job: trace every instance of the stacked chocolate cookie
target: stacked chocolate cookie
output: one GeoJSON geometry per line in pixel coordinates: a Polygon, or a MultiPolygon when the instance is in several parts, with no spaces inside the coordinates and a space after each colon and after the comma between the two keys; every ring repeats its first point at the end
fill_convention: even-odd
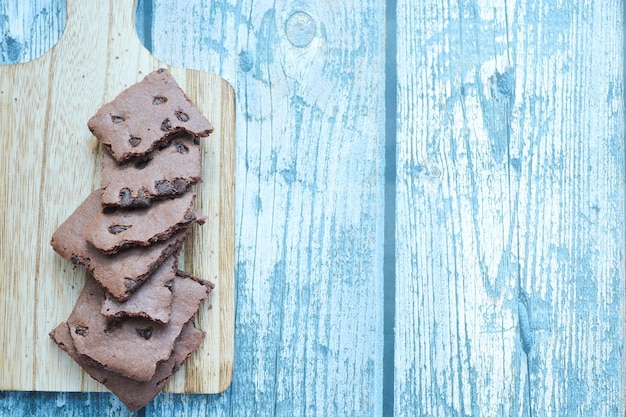
{"type": "Polygon", "coordinates": [[[202,301],[206,298],[214,285],[178,269],[178,259],[183,243],[195,225],[202,225],[206,218],[194,209],[196,194],[189,189],[201,180],[200,138],[209,136],[213,127],[186,96],[168,71],[160,68],[124,91],[111,102],[103,106],[88,123],[88,127],[104,147],[101,187],[90,194],[53,234],[51,245],[62,257],[85,267],[90,274],[69,318],[50,333],[51,338],[95,379],[101,382],[114,393],[133,411],[143,407],[160,391],[167,380],[198,347],[205,334],[194,326],[193,319],[202,301]]]}

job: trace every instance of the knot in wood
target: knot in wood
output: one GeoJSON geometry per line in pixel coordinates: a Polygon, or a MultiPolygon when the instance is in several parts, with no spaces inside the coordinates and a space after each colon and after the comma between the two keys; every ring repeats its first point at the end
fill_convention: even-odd
{"type": "Polygon", "coordinates": [[[304,47],[310,44],[315,34],[315,25],[311,16],[304,12],[299,11],[293,13],[288,19],[286,23],[285,29],[287,37],[291,44],[297,47],[304,47]]]}

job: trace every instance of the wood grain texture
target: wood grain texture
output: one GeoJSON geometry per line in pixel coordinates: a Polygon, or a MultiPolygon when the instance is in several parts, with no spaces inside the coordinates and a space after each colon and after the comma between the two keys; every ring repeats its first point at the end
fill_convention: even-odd
{"type": "Polygon", "coordinates": [[[152,40],[154,55],[172,64],[215,72],[235,85],[237,96],[237,202],[236,206],[237,310],[235,369],[232,387],[222,396],[159,397],[147,407],[147,414],[270,416],[275,415],[380,415],[382,352],[382,256],[384,69],[384,6],[376,1],[311,2],[307,1],[206,1],[190,0],[173,9],[166,1],[155,1],[152,40]]]}
{"type": "MultiPolygon", "coordinates": [[[[122,89],[140,80],[149,72],[166,65],[153,58],[135,37],[133,5],[120,0],[97,2],[67,1],[68,22],[62,37],[51,51],[32,62],[0,67],[1,135],[6,146],[0,160],[2,215],[0,226],[1,254],[0,306],[2,319],[0,357],[7,358],[1,362],[0,389],[79,391],[98,391],[104,388],[81,371],[48,337],[48,332],[68,316],[85,279],[85,272],[55,254],[49,244],[53,231],[99,183],[100,148],[85,123],[102,104],[113,99],[122,89]],[[93,16],[101,16],[98,26],[92,23],[93,16]]],[[[215,127],[214,133],[202,146],[205,181],[197,187],[196,208],[207,216],[207,222],[185,243],[183,264],[186,270],[216,283],[216,288],[197,316],[197,324],[208,333],[207,339],[179,373],[168,384],[165,389],[176,392],[221,392],[231,381],[233,357],[234,309],[234,93],[227,82],[215,75],[171,67],[172,75],[215,127]]]]}
{"type": "Polygon", "coordinates": [[[624,134],[622,10],[620,1],[586,3],[541,1],[417,2],[398,1],[398,94],[396,356],[395,408],[397,415],[568,416],[624,416],[625,371],[624,344],[624,252],[624,134]]]}

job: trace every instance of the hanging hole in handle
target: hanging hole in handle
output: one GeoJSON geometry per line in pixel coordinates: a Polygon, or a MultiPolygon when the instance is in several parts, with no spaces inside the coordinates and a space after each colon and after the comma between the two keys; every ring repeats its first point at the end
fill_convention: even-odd
{"type": "Polygon", "coordinates": [[[0,65],[5,65],[29,62],[39,58],[51,49],[59,40],[66,26],[66,0],[40,0],[32,3],[38,7],[24,7],[24,3],[16,1],[0,2],[0,27],[2,31],[0,38],[0,65]]]}
{"type": "MultiPolygon", "coordinates": [[[[33,3],[38,7],[20,7],[21,2],[16,1],[0,2],[0,59],[0,65],[6,65],[30,62],[42,56],[53,48],[59,41],[66,27],[67,21],[67,5],[66,0],[39,0],[33,3]]],[[[135,27],[140,42],[152,53],[152,32],[153,0],[136,0],[135,27]]]]}
{"type": "Polygon", "coordinates": [[[152,34],[153,10],[153,0],[137,0],[137,6],[135,19],[136,31],[140,41],[147,50],[151,53],[153,52],[152,34]]]}

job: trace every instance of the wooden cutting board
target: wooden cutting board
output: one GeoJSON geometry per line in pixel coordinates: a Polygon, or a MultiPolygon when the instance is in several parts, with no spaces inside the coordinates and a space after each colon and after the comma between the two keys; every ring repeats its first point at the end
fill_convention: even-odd
{"type": "Polygon", "coordinates": [[[0,67],[0,133],[2,148],[0,155],[0,310],[0,390],[70,391],[103,391],[104,387],[94,381],[49,339],[48,332],[69,315],[86,278],[84,270],[61,258],[49,246],[52,233],[99,184],[101,149],[85,124],[99,107],[152,71],[161,67],[168,68],[183,89],[215,127],[212,137],[202,142],[205,181],[196,187],[198,194],[196,208],[209,217],[204,227],[197,227],[185,247],[181,266],[187,271],[214,282],[217,286],[196,317],[196,324],[208,334],[204,343],[166,387],[168,392],[219,393],[230,384],[233,366],[234,322],[234,172],[235,122],[234,91],[227,82],[213,74],[171,67],[155,59],[141,44],[134,30],[134,5],[125,0],[105,0],[91,1],[67,0],[67,24],[60,41],[46,54],[33,62],[0,67]]]}

